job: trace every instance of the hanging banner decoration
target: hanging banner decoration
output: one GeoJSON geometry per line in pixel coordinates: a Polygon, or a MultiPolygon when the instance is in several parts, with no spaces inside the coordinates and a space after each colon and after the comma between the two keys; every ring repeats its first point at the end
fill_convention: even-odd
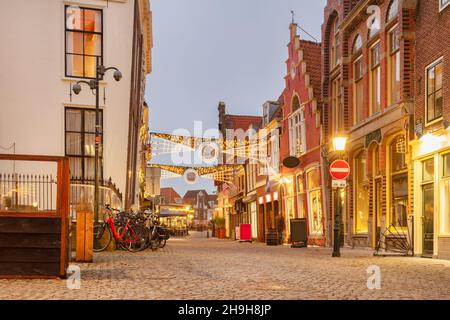
{"type": "Polygon", "coordinates": [[[219,145],[215,142],[203,142],[196,151],[199,153],[199,159],[204,163],[209,165],[213,165],[218,163],[220,151],[219,145]]]}
{"type": "Polygon", "coordinates": [[[199,176],[196,170],[191,168],[186,170],[183,176],[184,177],[184,181],[188,184],[194,184],[198,182],[199,176]]]}

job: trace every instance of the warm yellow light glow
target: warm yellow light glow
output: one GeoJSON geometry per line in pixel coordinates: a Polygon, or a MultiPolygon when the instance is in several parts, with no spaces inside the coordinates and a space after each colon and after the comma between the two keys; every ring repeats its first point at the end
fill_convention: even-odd
{"type": "Polygon", "coordinates": [[[259,201],[258,201],[260,205],[264,203],[264,198],[263,197],[259,197],[259,201]]]}
{"type": "Polygon", "coordinates": [[[345,151],[347,141],[347,137],[343,136],[338,136],[333,138],[333,143],[334,151],[345,151]]]}
{"type": "Polygon", "coordinates": [[[283,176],[279,179],[279,182],[282,184],[288,184],[292,183],[292,180],[290,178],[283,176]]]}
{"type": "Polygon", "coordinates": [[[266,196],[266,202],[271,202],[271,196],[272,195],[268,194],[266,196]]]}
{"type": "Polygon", "coordinates": [[[38,207],[38,203],[37,202],[33,202],[33,207],[36,208],[38,207]]]}
{"type": "Polygon", "coordinates": [[[274,201],[277,201],[278,199],[278,192],[274,192],[273,197],[274,201]]]}
{"type": "Polygon", "coordinates": [[[443,142],[445,142],[445,137],[443,136],[438,136],[431,134],[433,133],[428,133],[420,138],[421,144],[421,154],[424,154],[432,152],[440,148],[443,142]]]}

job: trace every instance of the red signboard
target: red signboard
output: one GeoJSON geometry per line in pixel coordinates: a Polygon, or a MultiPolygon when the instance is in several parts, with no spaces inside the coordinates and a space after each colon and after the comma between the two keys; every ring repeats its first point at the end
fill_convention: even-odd
{"type": "Polygon", "coordinates": [[[240,227],[240,238],[239,236],[240,241],[247,241],[251,242],[252,240],[252,235],[251,224],[241,224],[240,227]]]}
{"type": "Polygon", "coordinates": [[[330,174],[334,180],[344,180],[349,176],[350,172],[350,167],[347,161],[343,160],[335,160],[330,166],[330,174]]]}

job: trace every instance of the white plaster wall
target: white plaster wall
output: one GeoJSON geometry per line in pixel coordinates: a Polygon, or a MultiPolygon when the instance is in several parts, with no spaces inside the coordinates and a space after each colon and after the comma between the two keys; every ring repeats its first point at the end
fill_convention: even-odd
{"type": "Polygon", "coordinates": [[[77,80],[65,77],[64,62],[64,4],[103,8],[104,30],[104,60],[106,66],[114,65],[122,71],[123,79],[118,83],[113,80],[112,73],[108,73],[102,86],[106,86],[106,104],[103,106],[103,88],[100,97],[101,103],[104,110],[104,178],[111,177],[123,193],[125,192],[129,115],[132,43],[134,2],[130,0],[122,2],[110,1],[108,9],[105,1],[90,0],[65,2],[61,0],[1,0],[0,5],[0,81],[0,146],[5,147],[16,142],[16,154],[64,155],[64,106],[95,107],[95,97],[85,85],[82,93],[78,96],[73,95],[70,103],[69,84],[77,80]]]}

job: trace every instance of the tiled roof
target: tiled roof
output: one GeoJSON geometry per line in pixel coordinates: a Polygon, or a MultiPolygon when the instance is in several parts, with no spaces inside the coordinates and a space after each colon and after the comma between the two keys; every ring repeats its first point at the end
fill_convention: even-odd
{"type": "Polygon", "coordinates": [[[300,40],[300,48],[303,52],[303,59],[306,64],[306,72],[310,77],[310,82],[313,87],[314,95],[317,99],[321,94],[321,44],[315,42],[304,40],[300,40]]]}
{"type": "Polygon", "coordinates": [[[236,130],[238,129],[247,130],[252,126],[255,128],[261,128],[262,118],[261,116],[234,115],[225,115],[225,128],[228,129],[232,129],[236,130]]]}

